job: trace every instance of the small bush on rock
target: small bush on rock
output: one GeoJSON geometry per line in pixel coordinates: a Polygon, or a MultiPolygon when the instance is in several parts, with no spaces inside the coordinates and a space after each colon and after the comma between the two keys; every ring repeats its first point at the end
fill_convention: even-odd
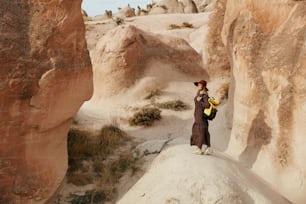
{"type": "Polygon", "coordinates": [[[162,103],[155,103],[154,105],[158,107],[158,108],[167,109],[176,110],[174,111],[186,110],[188,108],[186,104],[180,100],[173,100],[175,101],[170,101],[162,103]]]}
{"type": "Polygon", "coordinates": [[[129,118],[129,124],[133,126],[150,126],[152,125],[154,121],[162,119],[161,118],[161,110],[155,107],[145,107],[135,112],[133,116],[129,118]]]}

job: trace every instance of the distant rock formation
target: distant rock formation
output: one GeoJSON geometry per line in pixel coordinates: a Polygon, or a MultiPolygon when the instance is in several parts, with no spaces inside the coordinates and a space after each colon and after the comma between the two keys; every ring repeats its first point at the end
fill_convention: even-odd
{"type": "Polygon", "coordinates": [[[111,10],[105,10],[103,15],[98,15],[92,18],[94,20],[105,20],[110,19],[114,16],[113,15],[111,10]]]}
{"type": "Polygon", "coordinates": [[[294,203],[306,203],[306,178],[305,174],[306,164],[305,150],[306,136],[306,94],[306,2],[287,0],[282,1],[274,0],[269,1],[261,0],[254,1],[250,0],[239,1],[235,0],[227,0],[224,24],[222,37],[230,56],[232,78],[230,92],[230,109],[229,120],[232,124],[232,129],[228,152],[253,170],[294,203]]]}
{"type": "Polygon", "coordinates": [[[162,0],[158,3],[154,2],[146,7],[148,8],[147,9],[148,15],[152,15],[170,13],[197,13],[198,11],[197,7],[194,1],[192,0],[185,0],[181,1],[175,0],[162,0]]]}
{"type": "Polygon", "coordinates": [[[154,74],[158,75],[159,80],[165,80],[172,77],[165,74],[170,72],[183,73],[188,76],[196,75],[208,78],[207,73],[203,70],[200,55],[183,39],[172,37],[147,33],[131,25],[122,25],[110,31],[103,36],[97,44],[96,50],[93,52],[92,56],[94,72],[94,82],[95,90],[93,99],[115,94],[119,93],[127,88],[131,87],[139,79],[143,77],[144,73],[151,69],[156,69],[154,74]]]}
{"type": "Polygon", "coordinates": [[[82,16],[84,17],[88,17],[88,16],[87,12],[83,9],[82,10],[82,16]]]}
{"type": "Polygon", "coordinates": [[[193,0],[196,5],[199,12],[206,12],[213,11],[217,0],[193,0]]]}
{"type": "Polygon", "coordinates": [[[194,1],[192,0],[181,0],[182,4],[183,2],[184,8],[184,13],[198,13],[198,10],[196,5],[194,1]]]}
{"type": "Polygon", "coordinates": [[[20,203],[27,204],[45,203],[60,185],[66,173],[67,167],[67,133],[74,116],[83,102],[91,97],[92,91],[92,78],[91,63],[87,49],[84,35],[85,31],[81,10],[81,0],[65,1],[35,1],[1,1],[0,11],[1,15],[0,22],[0,61],[1,65],[0,74],[0,186],[0,203],[11,204],[20,203]]]}
{"type": "Polygon", "coordinates": [[[116,17],[123,18],[129,17],[133,17],[137,14],[135,14],[135,10],[128,5],[129,6],[127,6],[123,8],[119,8],[117,13],[116,16],[116,17]]]}

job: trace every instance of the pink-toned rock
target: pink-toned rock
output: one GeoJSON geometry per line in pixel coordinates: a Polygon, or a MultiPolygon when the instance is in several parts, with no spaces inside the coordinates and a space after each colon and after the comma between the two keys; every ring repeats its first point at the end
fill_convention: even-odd
{"type": "Polygon", "coordinates": [[[169,70],[191,76],[196,76],[208,79],[208,77],[202,66],[201,57],[186,41],[180,38],[154,34],[145,32],[131,25],[122,25],[110,31],[103,36],[97,44],[96,50],[92,53],[94,76],[94,83],[95,89],[93,99],[116,94],[134,85],[140,79],[144,76],[156,75],[159,80],[168,79],[172,78],[176,80],[175,76],[168,76],[169,70]],[[146,73],[154,68],[154,73],[146,73]]]}
{"type": "Polygon", "coordinates": [[[227,3],[222,37],[230,56],[232,71],[232,78],[230,96],[230,120],[232,124],[232,129],[228,152],[233,155],[267,181],[277,190],[288,198],[294,203],[306,203],[306,158],[305,139],[306,127],[306,68],[306,1],[278,0],[228,0],[227,3]]]}
{"type": "Polygon", "coordinates": [[[87,49],[84,35],[85,31],[81,10],[81,0],[67,1],[1,1],[0,11],[1,15],[0,22],[0,61],[1,65],[0,74],[0,193],[0,203],[44,203],[57,189],[66,173],[67,165],[67,133],[73,117],[83,102],[89,99],[92,93],[92,77],[91,64],[87,49]]]}

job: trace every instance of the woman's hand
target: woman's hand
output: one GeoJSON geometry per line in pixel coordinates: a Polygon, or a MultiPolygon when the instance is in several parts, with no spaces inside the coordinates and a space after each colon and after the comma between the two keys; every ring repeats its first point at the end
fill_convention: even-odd
{"type": "Polygon", "coordinates": [[[200,96],[199,96],[197,97],[197,101],[199,101],[203,98],[200,96]]]}

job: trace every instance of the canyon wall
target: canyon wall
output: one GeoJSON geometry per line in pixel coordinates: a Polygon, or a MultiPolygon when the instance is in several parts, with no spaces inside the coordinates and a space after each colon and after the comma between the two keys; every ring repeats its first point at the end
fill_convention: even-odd
{"type": "Polygon", "coordinates": [[[305,183],[306,175],[306,151],[305,147],[306,119],[306,1],[282,0],[227,0],[226,9],[222,34],[222,39],[228,52],[231,65],[231,73],[230,104],[228,117],[232,127],[231,137],[227,152],[238,159],[267,181],[278,191],[295,203],[306,203],[306,187],[305,183]]]}
{"type": "Polygon", "coordinates": [[[44,203],[55,191],[61,183],[67,169],[67,133],[73,117],[83,102],[91,97],[92,91],[92,75],[91,64],[85,41],[85,31],[81,11],[81,0],[68,0],[64,1],[56,0],[48,1],[44,0],[20,1],[12,1],[0,0],[0,62],[1,66],[0,73],[0,186],[0,203],[44,203]]]}

